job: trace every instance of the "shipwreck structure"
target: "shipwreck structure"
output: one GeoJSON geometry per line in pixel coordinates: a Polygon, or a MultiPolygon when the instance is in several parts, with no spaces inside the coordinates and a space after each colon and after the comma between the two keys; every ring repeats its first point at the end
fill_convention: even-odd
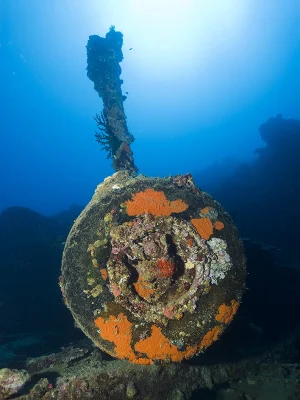
{"type": "Polygon", "coordinates": [[[138,364],[147,364],[182,361],[202,352],[218,339],[232,320],[239,307],[245,285],[246,268],[242,242],[230,217],[212,197],[196,187],[190,174],[161,178],[154,178],[138,175],[130,145],[134,139],[128,130],[123,104],[126,97],[122,94],[120,76],[121,70],[123,35],[111,27],[105,38],[90,36],[87,46],[88,67],[87,72],[103,102],[103,112],[95,117],[99,131],[94,136],[113,161],[113,166],[116,172],[97,187],[90,202],[75,222],[68,237],[64,250],[60,283],[64,299],[77,324],[96,345],[111,355],[138,364]]]}

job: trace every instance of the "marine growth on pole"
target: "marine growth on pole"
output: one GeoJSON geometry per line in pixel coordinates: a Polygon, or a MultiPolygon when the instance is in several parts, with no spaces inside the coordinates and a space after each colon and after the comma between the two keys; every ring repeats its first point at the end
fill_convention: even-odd
{"type": "Polygon", "coordinates": [[[66,241],[63,257],[60,284],[65,303],[70,310],[77,324],[98,347],[115,357],[139,364],[149,364],[182,361],[204,351],[218,339],[233,319],[239,307],[245,285],[246,265],[241,238],[230,217],[212,197],[196,187],[190,174],[181,175],[165,178],[154,178],[137,175],[130,146],[134,137],[128,133],[123,105],[124,98],[121,91],[120,68],[118,63],[122,60],[122,34],[111,28],[105,39],[95,36],[90,37],[87,47],[88,53],[88,75],[94,82],[95,88],[103,100],[104,110],[98,122],[103,129],[99,134],[99,141],[112,158],[116,172],[99,184],[90,202],[75,222],[66,241]]]}

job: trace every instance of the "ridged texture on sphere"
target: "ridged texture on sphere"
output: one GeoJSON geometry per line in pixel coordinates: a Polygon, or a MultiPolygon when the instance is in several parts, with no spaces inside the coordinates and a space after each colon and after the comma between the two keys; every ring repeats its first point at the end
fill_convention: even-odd
{"type": "Polygon", "coordinates": [[[244,288],[245,276],[245,261],[242,244],[236,229],[227,213],[207,194],[196,188],[190,175],[182,175],[164,179],[143,177],[130,178],[125,171],[120,171],[105,180],[96,190],[92,200],[76,221],[69,235],[63,255],[61,286],[65,301],[79,326],[101,349],[118,358],[141,364],[160,362],[180,361],[204,350],[216,340],[232,320],[238,308],[244,288]]]}

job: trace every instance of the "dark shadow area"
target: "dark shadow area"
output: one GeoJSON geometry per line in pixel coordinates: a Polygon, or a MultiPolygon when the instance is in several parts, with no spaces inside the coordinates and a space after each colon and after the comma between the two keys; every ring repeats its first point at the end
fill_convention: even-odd
{"type": "Polygon", "coordinates": [[[199,390],[195,390],[190,398],[190,400],[216,400],[216,392],[208,389],[197,389],[199,390]]]}
{"type": "Polygon", "coordinates": [[[259,130],[262,140],[266,143],[265,147],[256,150],[256,158],[250,163],[237,165],[236,161],[227,160],[202,172],[195,173],[194,177],[198,186],[207,191],[222,204],[232,217],[237,225],[243,237],[250,237],[253,241],[257,241],[267,249],[280,251],[281,265],[289,265],[300,269],[299,257],[300,191],[300,182],[299,178],[300,168],[300,121],[293,119],[286,119],[279,115],[274,118],[271,118],[260,126],[259,130]]]}
{"type": "MultiPolygon", "coordinates": [[[[196,359],[199,364],[229,361],[265,352],[268,347],[285,340],[299,328],[300,280],[299,248],[300,198],[300,182],[299,178],[300,166],[300,120],[286,119],[279,115],[260,126],[259,130],[262,138],[267,143],[265,147],[256,151],[257,157],[252,163],[238,166],[233,162],[211,170],[212,181],[209,180],[209,170],[194,176],[198,186],[208,191],[228,210],[243,236],[247,261],[247,290],[238,314],[225,335],[202,355],[196,359]]],[[[294,351],[299,354],[299,341],[294,351]]]]}
{"type": "MultiPolygon", "coordinates": [[[[260,356],[273,347],[287,340],[299,331],[300,323],[298,315],[300,304],[300,270],[284,267],[277,265],[272,255],[248,240],[245,244],[245,250],[248,262],[247,266],[248,270],[247,287],[239,312],[227,331],[215,344],[206,350],[204,354],[186,362],[193,365],[200,364],[210,365],[218,363],[226,363],[236,361],[253,356],[260,356]]],[[[293,359],[300,360],[300,343],[295,340],[293,359]]]]}
{"type": "Polygon", "coordinates": [[[64,304],[58,283],[62,252],[67,233],[78,213],[78,208],[67,211],[54,218],[45,217],[31,210],[20,207],[12,207],[5,210],[0,216],[0,311],[1,315],[0,336],[0,364],[9,364],[16,356],[20,360],[29,356],[34,357],[59,348],[73,340],[83,338],[82,332],[74,327],[74,323],[71,315],[64,304]]]}

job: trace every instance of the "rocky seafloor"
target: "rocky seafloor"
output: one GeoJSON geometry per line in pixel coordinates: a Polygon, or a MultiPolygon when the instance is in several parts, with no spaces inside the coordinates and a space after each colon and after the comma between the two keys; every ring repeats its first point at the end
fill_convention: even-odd
{"type": "Polygon", "coordinates": [[[59,400],[70,399],[146,399],[206,399],[229,400],[283,400],[288,399],[295,400],[300,398],[300,363],[287,362],[298,356],[297,335],[283,343],[279,344],[259,355],[250,356],[226,363],[207,363],[198,359],[184,364],[177,364],[142,366],[119,360],[105,360],[101,351],[97,349],[87,342],[65,348],[60,352],[27,360],[24,365],[24,369],[1,369],[0,374],[0,398],[5,399],[9,398],[23,400],[55,399],[59,400]]]}

